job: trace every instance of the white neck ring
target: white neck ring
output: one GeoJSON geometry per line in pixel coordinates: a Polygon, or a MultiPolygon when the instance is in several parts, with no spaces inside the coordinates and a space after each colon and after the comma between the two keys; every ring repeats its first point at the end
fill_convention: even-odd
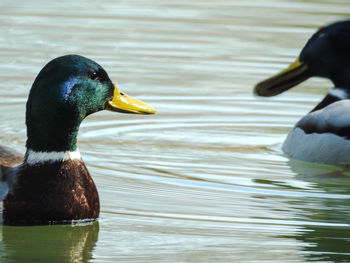
{"type": "Polygon", "coordinates": [[[39,152],[28,149],[25,156],[25,163],[32,165],[41,163],[52,162],[62,161],[73,160],[81,160],[81,156],[79,150],[77,149],[76,151],[72,152],[67,151],[55,152],[39,152]]]}

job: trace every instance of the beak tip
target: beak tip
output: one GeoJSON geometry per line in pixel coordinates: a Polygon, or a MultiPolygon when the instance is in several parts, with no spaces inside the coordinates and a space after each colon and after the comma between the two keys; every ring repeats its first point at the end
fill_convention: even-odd
{"type": "Polygon", "coordinates": [[[152,107],[152,111],[151,109],[150,114],[156,114],[157,110],[156,109],[152,107]]]}
{"type": "Polygon", "coordinates": [[[260,82],[257,84],[256,85],[253,90],[253,94],[256,96],[263,97],[268,97],[272,95],[266,91],[268,91],[264,85],[264,82],[260,82]]]}
{"type": "Polygon", "coordinates": [[[259,88],[259,84],[261,83],[259,83],[254,87],[253,92],[253,94],[257,96],[260,96],[259,88]]]}
{"type": "Polygon", "coordinates": [[[157,111],[153,108],[151,109],[150,109],[144,112],[144,114],[149,115],[156,114],[157,111]]]}

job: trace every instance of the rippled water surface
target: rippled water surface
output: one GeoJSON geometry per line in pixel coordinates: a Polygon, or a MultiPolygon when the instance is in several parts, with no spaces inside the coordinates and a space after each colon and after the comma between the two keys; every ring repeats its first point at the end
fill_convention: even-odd
{"type": "Polygon", "coordinates": [[[253,97],[252,90],[255,83],[273,74],[293,61],[308,38],[319,26],[348,17],[350,9],[349,0],[281,1],[210,0],[189,1],[179,0],[83,1],[15,1],[1,0],[0,5],[0,142],[23,152],[26,138],[24,120],[25,104],[29,89],[37,73],[50,59],[64,54],[75,53],[94,59],[104,67],[120,89],[153,105],[159,112],[153,116],[137,116],[101,112],[89,117],[83,122],[79,136],[79,148],[99,190],[102,209],[100,220],[94,224],[69,226],[15,227],[1,226],[0,262],[309,262],[350,262],[350,177],[339,168],[309,164],[290,160],[281,153],[280,146],[293,124],[319,101],[331,85],[329,81],[318,79],[309,80],[286,94],[270,99],[253,97]]]}

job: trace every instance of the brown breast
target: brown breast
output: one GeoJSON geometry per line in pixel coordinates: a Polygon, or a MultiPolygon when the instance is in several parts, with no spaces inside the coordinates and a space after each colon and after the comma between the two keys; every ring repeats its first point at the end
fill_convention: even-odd
{"type": "Polygon", "coordinates": [[[69,223],[73,220],[95,220],[99,215],[100,208],[98,192],[94,183],[83,161],[79,160],[70,160],[62,162],[48,163],[31,165],[25,164],[19,166],[17,182],[4,201],[4,207],[3,214],[4,224],[13,225],[25,225],[46,224],[69,223]]]}

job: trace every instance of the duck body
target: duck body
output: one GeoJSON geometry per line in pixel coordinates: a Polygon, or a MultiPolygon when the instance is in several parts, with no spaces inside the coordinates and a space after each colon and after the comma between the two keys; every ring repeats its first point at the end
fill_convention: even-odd
{"type": "Polygon", "coordinates": [[[350,112],[350,100],[346,99],[332,103],[324,108],[312,112],[303,117],[294,127],[289,133],[282,147],[283,151],[293,158],[313,162],[340,165],[350,165],[350,114],[344,114],[344,112],[350,112]]]}
{"type": "Polygon", "coordinates": [[[112,111],[125,113],[148,114],[156,113],[154,108],[119,91],[112,82],[102,67],[92,60],[76,55],[67,55],[55,59],[48,63],[41,71],[35,80],[29,94],[26,111],[27,139],[26,145],[27,149],[23,159],[6,148],[0,147],[0,162],[1,188],[6,192],[1,195],[6,196],[3,203],[3,223],[9,225],[28,225],[69,223],[80,220],[89,221],[98,218],[100,210],[99,196],[96,186],[83,161],[77,147],[77,136],[81,122],[89,115],[105,109],[112,111]],[[24,160],[18,165],[20,159],[24,160]]]}
{"type": "Polygon", "coordinates": [[[16,174],[16,182],[4,201],[3,208],[3,213],[4,223],[8,225],[27,225],[46,224],[65,223],[80,219],[91,220],[98,218],[100,210],[99,196],[95,185],[83,161],[75,159],[32,164],[24,163],[15,168],[16,174]]]}
{"type": "Polygon", "coordinates": [[[350,21],[340,21],[320,29],[309,40],[301,52],[297,60],[286,69],[279,73],[257,84],[254,91],[258,96],[275,96],[293,87],[303,81],[313,76],[321,77],[330,79],[336,85],[328,93],[320,103],[297,123],[289,133],[283,144],[282,148],[285,153],[291,157],[300,160],[335,165],[350,165],[350,47],[350,21]]]}

